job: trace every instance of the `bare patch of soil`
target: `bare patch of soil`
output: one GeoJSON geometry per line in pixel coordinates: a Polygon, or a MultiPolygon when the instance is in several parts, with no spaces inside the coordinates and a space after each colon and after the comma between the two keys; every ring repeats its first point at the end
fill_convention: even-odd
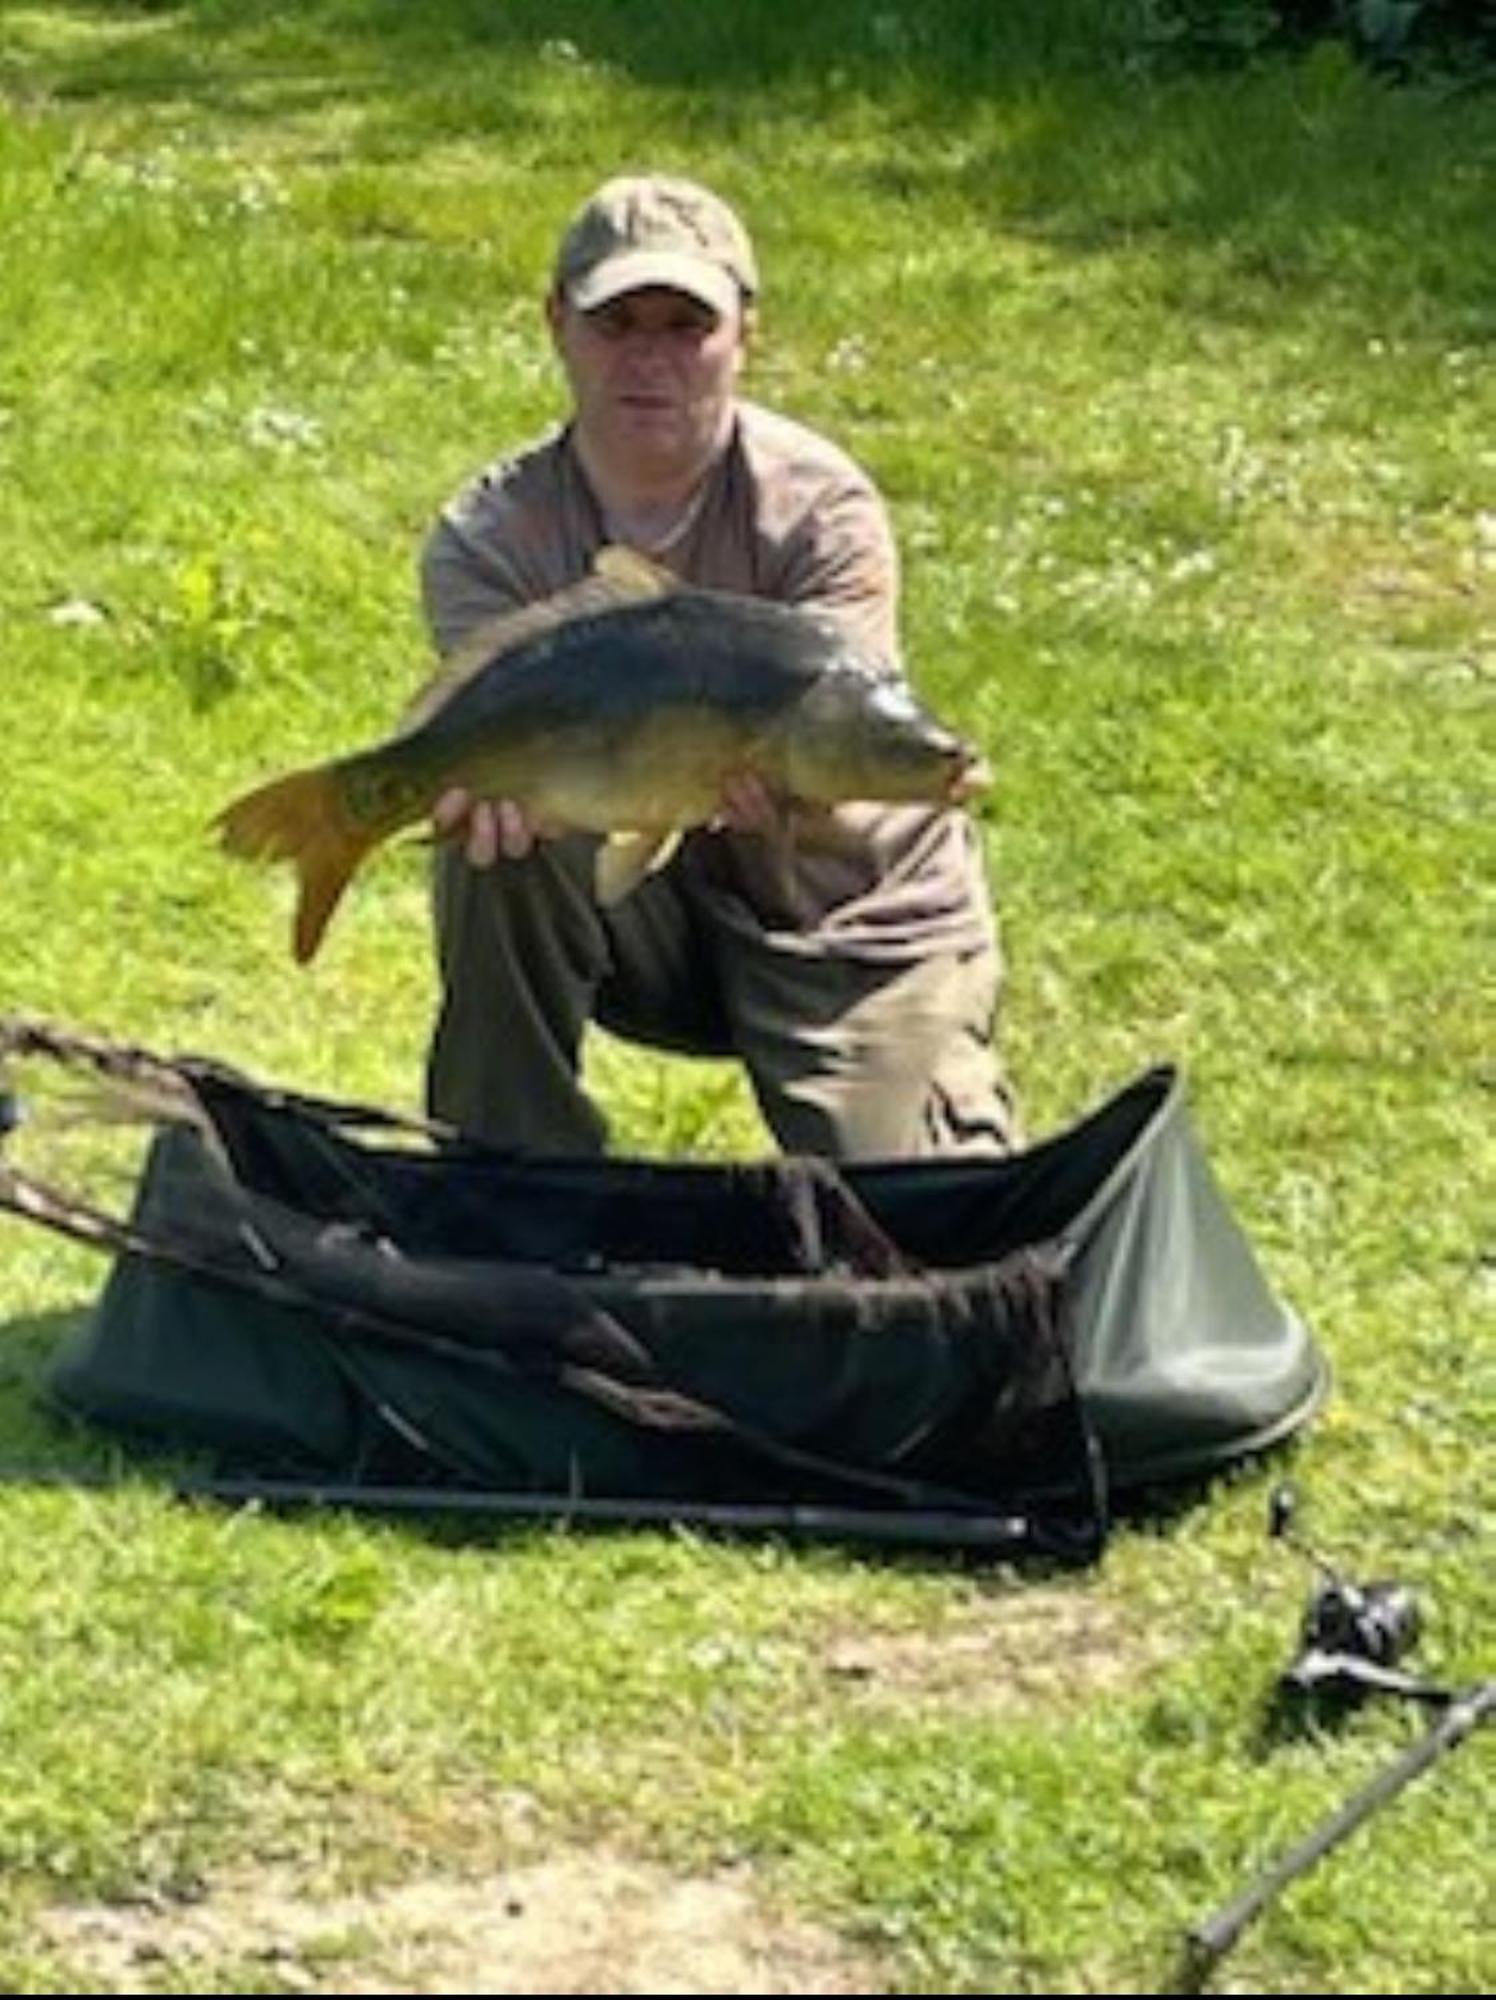
{"type": "Polygon", "coordinates": [[[359,1994],[833,1994],[877,1991],[881,1984],[874,1966],[831,1934],[772,1913],[746,1870],[686,1879],[612,1854],[560,1856],[477,1882],[418,1881],[355,1896],[313,1900],[270,1874],[220,1883],[196,1904],[54,1909],[44,1921],[49,1941],[92,1993],[203,1992],[242,1969],[264,1991],[359,1994]]]}
{"type": "Polygon", "coordinates": [[[1028,1586],[1024,1591],[980,1600],[923,1631],[864,1631],[831,1640],[822,1658],[827,1673],[854,1690],[858,1698],[915,1711],[933,1708],[968,1714],[1086,1698],[1101,1689],[1126,1686],[1157,1664],[1163,1648],[1132,1613],[1101,1595],[1028,1586]]]}

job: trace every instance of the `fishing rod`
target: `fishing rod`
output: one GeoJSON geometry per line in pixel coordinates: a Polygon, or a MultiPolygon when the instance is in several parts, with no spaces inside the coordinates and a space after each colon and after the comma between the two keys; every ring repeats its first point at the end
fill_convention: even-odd
{"type": "MultiPolygon", "coordinates": [[[[1390,1578],[1359,1585],[1302,1544],[1297,1544],[1316,1566],[1317,1578],[1302,1620],[1299,1653],[1279,1678],[1280,1691],[1294,1697],[1338,1696],[1346,1701],[1387,1694],[1433,1707],[1440,1711],[1426,1730],[1291,1848],[1263,1870],[1243,1891],[1188,1930],[1175,1991],[1196,1993],[1253,1920],[1284,1889],[1308,1871],[1395,1796],[1496,1714],[1496,1679],[1487,1679],[1461,1691],[1444,1687],[1405,1672],[1397,1663],[1418,1638],[1422,1620],[1417,1599],[1407,1586],[1390,1578]]],[[[1280,1486],[1271,1498],[1269,1533],[1279,1539],[1289,1539],[1295,1504],[1292,1488],[1280,1486]]]]}
{"type": "MultiPolygon", "coordinates": [[[[567,1530],[628,1526],[699,1531],[706,1534],[799,1537],[894,1548],[936,1546],[1001,1558],[1041,1551],[1057,1556],[1068,1552],[1053,1523],[1038,1524],[1024,1511],[978,1513],[882,1509],[830,1503],[741,1503],[481,1489],[437,1483],[398,1485],[317,1476],[272,1478],[237,1474],[153,1474],[139,1475],[180,1501],[294,1512],[334,1509],[388,1516],[446,1517],[501,1525],[548,1525],[567,1530]]],[[[109,1493],[133,1482],[114,1472],[0,1461],[0,1486],[109,1493]]],[[[1075,1555],[1086,1542],[1086,1529],[1080,1528],[1068,1553],[1075,1555]]]]}
{"type": "Polygon", "coordinates": [[[1437,1691],[1443,1710],[1429,1728],[1379,1773],[1266,1870],[1243,1892],[1188,1931],[1185,1970],[1178,1991],[1196,1992],[1253,1919],[1286,1886],[1305,1873],[1380,1808],[1446,1753],[1457,1747],[1496,1712],[1496,1678],[1460,1693],[1437,1691]]]}

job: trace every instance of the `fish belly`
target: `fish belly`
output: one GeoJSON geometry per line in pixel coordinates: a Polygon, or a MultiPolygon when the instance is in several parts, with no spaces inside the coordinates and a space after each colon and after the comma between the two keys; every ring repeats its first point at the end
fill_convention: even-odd
{"type": "Polygon", "coordinates": [[[569,722],[544,733],[522,757],[508,750],[501,761],[469,776],[474,789],[513,799],[534,816],[577,829],[600,833],[626,829],[684,827],[705,823],[719,810],[724,776],[752,764],[752,746],[732,720],[691,708],[655,710],[621,726],[615,718],[601,723],[569,722]]]}

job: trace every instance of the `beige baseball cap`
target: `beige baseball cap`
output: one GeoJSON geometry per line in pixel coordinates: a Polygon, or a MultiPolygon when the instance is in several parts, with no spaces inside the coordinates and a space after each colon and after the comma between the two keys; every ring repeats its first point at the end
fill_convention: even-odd
{"type": "Polygon", "coordinates": [[[652,174],[614,177],[602,185],[575,214],[561,241],[555,267],[555,284],[581,311],[590,311],[630,291],[657,285],[684,292],[725,317],[759,291],[756,261],[746,230],[730,207],[707,188],[684,178],[652,174]]]}

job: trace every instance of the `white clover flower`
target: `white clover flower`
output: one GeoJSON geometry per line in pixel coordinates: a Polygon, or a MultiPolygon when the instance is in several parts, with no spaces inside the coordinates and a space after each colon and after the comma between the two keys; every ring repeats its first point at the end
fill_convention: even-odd
{"type": "Polygon", "coordinates": [[[97,627],[107,622],[107,613],[101,605],[82,597],[69,597],[48,607],[45,615],[51,624],[59,627],[82,628],[97,627]]]}
{"type": "Polygon", "coordinates": [[[296,410],[277,405],[258,405],[249,412],[244,422],[244,433],[248,442],[257,448],[292,450],[316,448],[323,440],[322,427],[316,419],[296,410]]]}

